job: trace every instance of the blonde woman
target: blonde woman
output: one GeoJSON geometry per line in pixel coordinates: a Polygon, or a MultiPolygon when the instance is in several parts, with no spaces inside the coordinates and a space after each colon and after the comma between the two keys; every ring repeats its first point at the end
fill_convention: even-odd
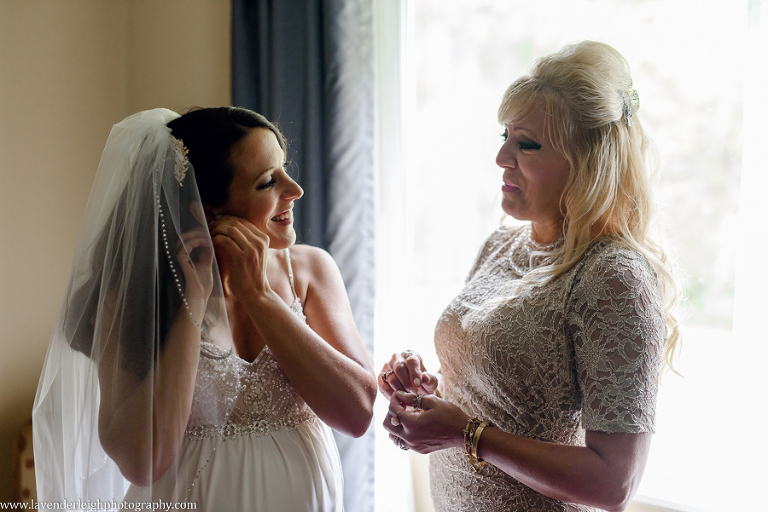
{"type": "Polygon", "coordinates": [[[651,238],[652,201],[646,161],[648,142],[638,118],[639,101],[625,59],[609,45],[584,40],[536,62],[530,76],[521,77],[507,89],[498,113],[505,139],[495,160],[502,171],[503,211],[526,224],[522,227],[498,229],[484,244],[461,292],[448,306],[436,324],[435,343],[442,369],[436,375],[427,373],[418,355],[408,351],[394,355],[380,373],[379,389],[391,402],[384,426],[398,447],[431,454],[430,471],[433,502],[437,511],[560,511],[623,510],[634,494],[644,471],[655,423],[655,405],[662,362],[670,363],[679,332],[672,311],[678,297],[665,253],[651,238]]]}

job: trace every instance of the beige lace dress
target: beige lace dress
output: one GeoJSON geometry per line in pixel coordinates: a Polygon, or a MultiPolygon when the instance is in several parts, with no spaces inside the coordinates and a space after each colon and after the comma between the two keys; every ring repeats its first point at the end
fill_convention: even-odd
{"type": "MultiPolygon", "coordinates": [[[[520,261],[519,229],[504,229],[497,230],[485,243],[461,293],[447,307],[438,322],[434,340],[441,365],[444,397],[464,410],[467,414],[491,421],[493,425],[505,431],[534,439],[572,445],[584,445],[585,430],[637,433],[653,432],[658,379],[666,330],[655,273],[641,254],[621,246],[616,239],[604,238],[594,243],[577,265],[561,277],[540,288],[521,292],[515,300],[496,310],[483,321],[462,328],[462,320],[468,311],[467,304],[478,305],[498,295],[502,285],[520,277],[509,260],[520,261]]],[[[436,512],[543,511],[592,511],[590,507],[560,502],[536,492],[488,463],[479,474],[473,473],[462,450],[448,449],[433,453],[430,458],[431,491],[436,512]]]]}

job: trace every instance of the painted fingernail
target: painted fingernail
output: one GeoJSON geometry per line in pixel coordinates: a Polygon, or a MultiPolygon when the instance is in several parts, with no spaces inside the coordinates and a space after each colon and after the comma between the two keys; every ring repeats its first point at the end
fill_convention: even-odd
{"type": "Polygon", "coordinates": [[[398,390],[397,392],[397,396],[401,398],[407,396],[407,393],[401,390],[398,390]]]}
{"type": "Polygon", "coordinates": [[[414,385],[417,387],[421,385],[421,381],[418,377],[413,380],[414,385]]]}
{"type": "Polygon", "coordinates": [[[391,424],[394,426],[398,426],[399,424],[399,422],[396,416],[393,416],[391,419],[391,424]]]}

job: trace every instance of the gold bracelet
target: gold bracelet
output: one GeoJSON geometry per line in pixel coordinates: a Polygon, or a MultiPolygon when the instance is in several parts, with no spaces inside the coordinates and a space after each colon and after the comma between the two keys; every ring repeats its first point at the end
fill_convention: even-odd
{"type": "Polygon", "coordinates": [[[466,426],[463,431],[464,436],[463,438],[465,450],[467,457],[471,459],[471,450],[472,440],[474,436],[474,433],[477,427],[480,423],[479,419],[475,417],[469,419],[466,426]]]}
{"type": "Polygon", "coordinates": [[[480,438],[483,431],[490,423],[489,421],[482,421],[477,427],[474,433],[473,440],[472,438],[471,453],[472,457],[479,462],[483,462],[483,460],[477,456],[477,450],[480,438]]]}
{"type": "Polygon", "coordinates": [[[468,456],[470,456],[471,452],[471,442],[472,436],[476,427],[474,424],[475,421],[478,421],[477,418],[470,418],[467,423],[463,431],[463,440],[465,449],[468,456]]]}
{"type": "Polygon", "coordinates": [[[479,473],[482,468],[485,464],[485,462],[477,457],[477,445],[483,429],[489,425],[489,421],[482,421],[475,417],[474,417],[469,419],[465,428],[463,431],[464,435],[464,445],[466,454],[470,465],[475,473],[479,473]]]}

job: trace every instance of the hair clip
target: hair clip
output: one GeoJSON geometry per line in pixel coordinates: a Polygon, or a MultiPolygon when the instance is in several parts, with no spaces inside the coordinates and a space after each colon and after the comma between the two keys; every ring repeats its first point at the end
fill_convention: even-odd
{"type": "Polygon", "coordinates": [[[173,150],[175,158],[175,162],[174,175],[180,186],[183,187],[183,181],[187,173],[189,163],[188,154],[188,150],[181,139],[173,138],[173,150]]]}
{"type": "Polygon", "coordinates": [[[639,108],[639,95],[634,87],[633,89],[631,83],[629,84],[630,89],[628,93],[622,90],[620,94],[622,98],[623,108],[623,117],[628,127],[631,127],[631,119],[633,115],[633,108],[636,112],[639,108]]]}

